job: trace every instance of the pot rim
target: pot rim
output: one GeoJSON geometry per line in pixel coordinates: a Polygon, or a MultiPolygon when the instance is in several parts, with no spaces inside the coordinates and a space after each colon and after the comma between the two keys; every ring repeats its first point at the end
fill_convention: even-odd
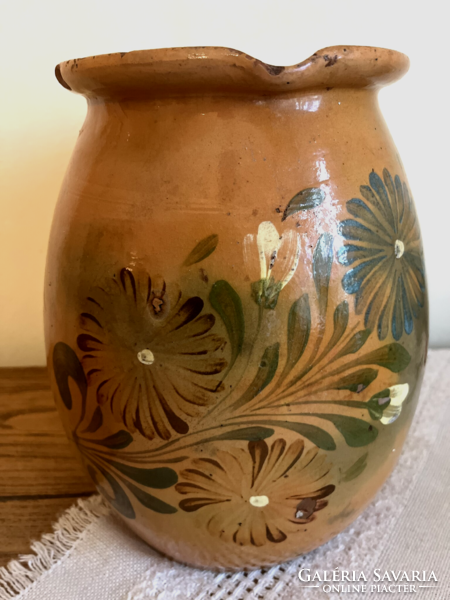
{"type": "Polygon", "coordinates": [[[394,82],[403,76],[409,68],[409,58],[401,52],[384,48],[365,46],[339,45],[321,49],[302,62],[289,66],[276,66],[268,64],[240,51],[224,47],[180,47],[112,53],[65,61],[56,66],[55,73],[59,82],[63,87],[90,98],[113,98],[143,96],[178,95],[192,95],[210,93],[225,93],[267,95],[275,95],[317,88],[361,88],[376,89],[394,82]]]}

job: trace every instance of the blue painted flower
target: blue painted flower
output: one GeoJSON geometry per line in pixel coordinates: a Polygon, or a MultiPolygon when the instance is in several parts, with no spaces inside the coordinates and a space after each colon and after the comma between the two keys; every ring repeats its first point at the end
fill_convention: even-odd
{"type": "Polygon", "coordinates": [[[360,187],[362,198],[354,198],[347,202],[347,209],[353,218],[342,221],[339,230],[347,243],[341,247],[338,254],[339,262],[345,266],[351,266],[343,278],[342,285],[347,294],[355,294],[355,312],[364,315],[365,326],[372,330],[376,329],[380,340],[385,340],[390,330],[395,340],[399,340],[404,333],[411,334],[414,324],[413,317],[417,318],[425,298],[425,276],[420,231],[414,205],[406,184],[401,182],[397,174],[393,180],[388,170],[383,169],[383,181],[375,171],[369,175],[370,187],[365,185],[360,187]]]}

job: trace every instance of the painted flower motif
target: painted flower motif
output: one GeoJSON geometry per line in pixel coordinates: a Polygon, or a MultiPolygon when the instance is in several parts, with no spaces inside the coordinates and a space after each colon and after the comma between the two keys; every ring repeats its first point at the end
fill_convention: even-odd
{"type": "Polygon", "coordinates": [[[409,384],[397,384],[386,389],[373,396],[369,402],[369,412],[374,419],[379,420],[384,425],[390,425],[400,416],[403,404],[409,393],[409,384]]]}
{"type": "Polygon", "coordinates": [[[405,183],[401,184],[398,174],[393,181],[388,169],[383,170],[383,180],[373,171],[369,177],[370,186],[360,186],[360,192],[364,199],[354,198],[347,202],[347,210],[354,218],[341,222],[341,235],[349,242],[341,247],[338,255],[341,265],[352,267],[345,275],[342,281],[343,288],[347,293],[355,295],[355,310],[357,314],[364,314],[365,326],[372,330],[376,329],[380,340],[385,340],[390,330],[395,340],[399,340],[404,332],[409,335],[413,330],[413,319],[418,317],[420,308],[424,306],[425,290],[425,275],[419,226],[413,202],[405,183]]]}
{"type": "Polygon", "coordinates": [[[291,280],[298,266],[300,254],[300,235],[291,229],[280,235],[271,221],[264,221],[259,226],[256,241],[257,254],[254,252],[255,238],[254,234],[248,234],[244,239],[244,259],[252,272],[256,271],[255,259],[258,258],[260,279],[252,284],[252,295],[257,304],[269,309],[275,308],[281,291],[291,280]]]}
{"type": "Polygon", "coordinates": [[[101,405],[109,405],[116,420],[124,424],[130,432],[138,431],[149,439],[158,437],[168,441],[174,433],[183,434],[190,429],[185,418],[199,415],[202,408],[214,404],[223,386],[218,376],[228,364],[222,355],[226,341],[211,332],[216,320],[212,314],[202,314],[204,304],[202,298],[194,297],[184,300],[176,287],[169,288],[161,277],[150,278],[147,274],[135,273],[130,269],[122,269],[119,279],[111,279],[105,287],[95,289],[87,299],[87,307],[80,317],[82,333],[77,338],[78,347],[84,354],[82,363],[90,385],[96,389],[97,402],[101,405]]]}
{"type": "Polygon", "coordinates": [[[303,440],[299,439],[288,446],[284,439],[278,439],[269,447],[265,441],[249,442],[248,449],[234,448],[228,451],[218,449],[214,459],[200,458],[192,460],[190,467],[181,472],[180,482],[175,486],[179,493],[186,496],[178,505],[186,512],[199,512],[208,531],[213,535],[240,545],[262,546],[268,542],[279,543],[287,539],[287,535],[298,531],[302,525],[312,522],[318,512],[327,506],[326,498],[334,491],[335,486],[326,482],[330,467],[325,464],[326,455],[314,447],[305,452],[303,440]]]}

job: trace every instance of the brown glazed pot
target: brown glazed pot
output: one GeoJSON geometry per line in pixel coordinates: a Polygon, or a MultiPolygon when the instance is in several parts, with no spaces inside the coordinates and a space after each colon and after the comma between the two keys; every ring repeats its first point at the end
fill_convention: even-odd
{"type": "Polygon", "coordinates": [[[58,199],[49,248],[45,289],[46,335],[49,368],[56,401],[66,428],[96,486],[129,527],[159,551],[191,565],[221,569],[241,569],[280,562],[309,551],[336,535],[360,514],[393,469],[408,430],[418,398],[427,349],[427,305],[423,254],[418,221],[403,166],[378,108],[377,90],[405,74],[409,59],[397,52],[380,48],[340,46],[322,50],[297,66],[275,67],[227,48],[180,48],[120,53],[66,61],[55,69],[61,85],[88,98],[88,111],[58,199]]]}

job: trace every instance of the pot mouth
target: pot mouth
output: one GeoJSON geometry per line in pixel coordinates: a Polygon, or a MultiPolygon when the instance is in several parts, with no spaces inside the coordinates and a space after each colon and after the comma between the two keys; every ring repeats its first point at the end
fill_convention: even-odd
{"type": "Polygon", "coordinates": [[[59,83],[69,90],[82,94],[88,98],[126,98],[171,95],[194,95],[212,93],[230,93],[269,96],[317,88],[365,88],[374,89],[390,84],[403,76],[409,68],[409,58],[398,51],[375,47],[346,45],[328,47],[318,51],[302,62],[289,66],[276,66],[265,63],[243,52],[223,47],[185,47],[112,53],[65,61],[56,66],[55,73],[59,83]]]}

